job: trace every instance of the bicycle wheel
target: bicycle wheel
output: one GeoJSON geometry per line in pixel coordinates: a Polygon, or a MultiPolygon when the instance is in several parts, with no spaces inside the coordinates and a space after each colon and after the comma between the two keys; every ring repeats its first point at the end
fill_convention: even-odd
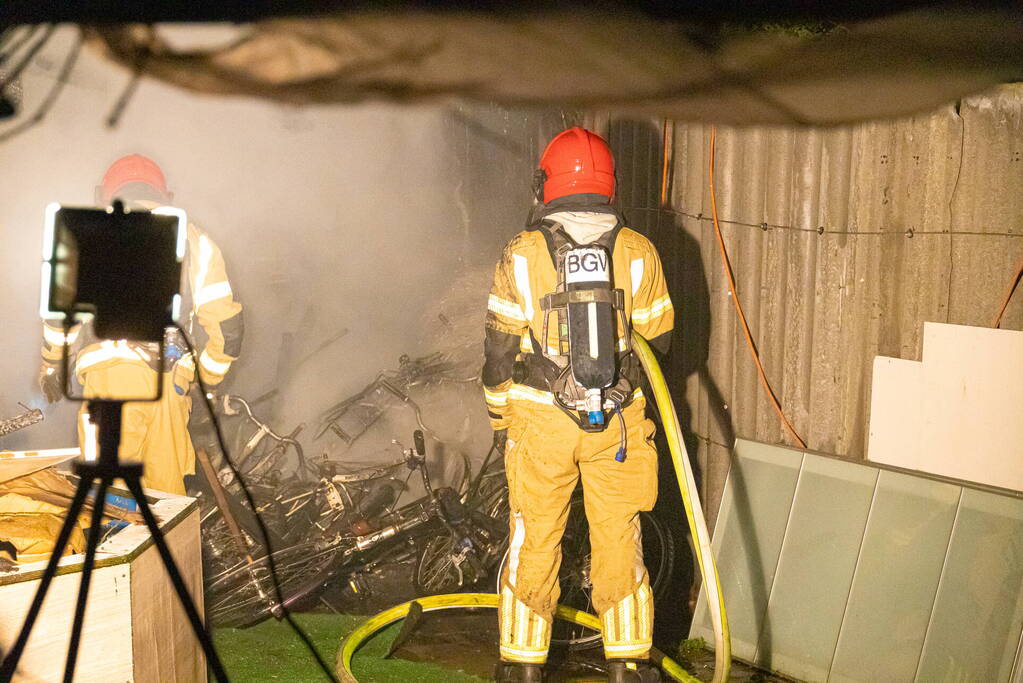
{"type": "Polygon", "coordinates": [[[418,557],[413,573],[413,583],[418,595],[423,596],[454,592],[485,579],[492,573],[499,560],[506,552],[508,541],[508,506],[506,486],[495,486],[486,490],[482,486],[478,496],[479,510],[471,512],[472,518],[462,534],[454,535],[447,529],[421,543],[418,557]]]}
{"type": "MultiPolygon", "coordinates": [[[[262,542],[243,524],[242,539],[246,546],[244,550],[238,547],[237,539],[231,534],[219,508],[211,507],[204,512],[201,521],[206,613],[210,622],[219,626],[245,627],[253,625],[270,616],[270,607],[276,603],[274,587],[269,574],[268,560],[262,542]],[[250,568],[246,553],[256,558],[250,568]]],[[[318,590],[336,567],[343,546],[310,539],[288,544],[272,537],[276,549],[273,556],[277,577],[286,606],[297,603],[318,590]]]]}
{"type": "MultiPolygon", "coordinates": [[[[264,555],[255,559],[250,566],[246,558],[240,558],[230,566],[210,577],[206,585],[206,610],[209,620],[216,626],[243,628],[255,625],[270,616],[276,602],[274,586],[270,576],[268,558],[264,555]]],[[[284,606],[290,609],[316,596],[340,565],[337,557],[343,550],[338,546],[319,546],[313,543],[305,543],[276,550],[273,557],[284,606]]]]}
{"type": "MultiPolygon", "coordinates": [[[[591,556],[588,525],[586,521],[582,497],[577,495],[571,499],[568,519],[562,541],[562,561],[559,571],[560,603],[587,612],[594,612],[591,596],[591,556]]],[[[644,559],[655,600],[664,596],[669,586],[674,562],[674,542],[667,527],[650,512],[640,512],[644,559]]],[[[552,628],[552,644],[565,645],[573,649],[584,649],[598,646],[602,643],[600,634],[584,627],[557,619],[552,628]]],[[[501,574],[509,556],[506,550],[497,574],[498,592],[501,574]]]]}
{"type": "Polygon", "coordinates": [[[466,566],[463,549],[457,546],[463,541],[448,533],[428,538],[420,552],[413,574],[413,582],[417,595],[424,596],[455,592],[479,579],[474,569],[466,566]]]}

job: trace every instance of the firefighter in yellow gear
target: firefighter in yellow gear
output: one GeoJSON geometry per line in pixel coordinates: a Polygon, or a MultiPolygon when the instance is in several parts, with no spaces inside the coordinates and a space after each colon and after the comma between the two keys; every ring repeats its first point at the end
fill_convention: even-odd
{"type": "Polygon", "coordinates": [[[592,600],[603,625],[604,649],[611,681],[657,681],[660,675],[648,662],[652,643],[653,599],[643,560],[639,512],[652,509],[657,496],[657,454],[653,445],[654,423],[646,417],[639,361],[627,350],[631,327],[662,352],[667,352],[675,317],[656,249],[647,238],[626,227],[610,203],[614,189],[613,157],[604,139],[589,131],[574,127],[554,137],[541,158],[536,190],[542,206],[533,224],[510,241],[498,262],[488,304],[483,381],[492,428],[507,431],[506,468],[510,491],[511,527],[509,558],[500,580],[499,624],[501,637],[497,681],[540,681],[549,646],[552,620],[559,595],[560,546],[572,493],[581,477],[585,510],[590,527],[592,600]],[[565,281],[559,262],[569,248],[597,244],[609,254],[614,287],[620,290],[621,315],[614,327],[620,411],[603,430],[589,430],[560,400],[566,360],[564,321],[551,320],[550,297],[565,281]],[[524,365],[524,373],[512,374],[517,362],[524,365]]]}
{"type": "MultiPolygon", "coordinates": [[[[145,487],[176,494],[185,494],[184,477],[195,473],[195,454],[188,430],[191,399],[188,392],[196,374],[195,364],[176,331],[167,332],[162,399],[156,402],[126,402],[123,408],[120,458],[145,464],[142,483],[145,487]]],[[[40,386],[50,403],[60,399],[59,367],[65,342],[72,347],[71,366],[85,396],[127,397],[152,395],[155,391],[159,361],[159,344],[90,338],[90,328],[77,325],[67,332],[52,324],[44,324],[40,386]]],[[[197,321],[207,339],[199,356],[198,371],[208,388],[219,385],[240,353],[243,331],[242,305],[235,299],[220,248],[203,231],[189,222],[184,265],[183,326],[188,331],[197,321]]],[[[108,169],[97,191],[97,201],[104,206],[117,198],[132,206],[149,210],[172,202],[162,171],[152,160],[136,154],[120,158],[108,169]]],[[[95,427],[88,419],[87,404],[83,404],[78,423],[79,441],[85,455],[96,449],[95,427]]]]}

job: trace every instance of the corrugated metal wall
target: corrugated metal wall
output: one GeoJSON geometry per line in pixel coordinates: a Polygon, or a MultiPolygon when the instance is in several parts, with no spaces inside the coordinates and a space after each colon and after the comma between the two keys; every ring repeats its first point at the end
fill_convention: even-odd
{"type": "MultiPolygon", "coordinates": [[[[824,129],[718,128],[715,176],[719,216],[743,304],[767,374],[789,418],[812,449],[856,459],[865,458],[873,358],[878,354],[918,360],[924,320],[988,326],[1023,255],[1023,84],[1016,83],[912,119],[824,129]]],[[[677,122],[670,128],[669,202],[661,207],[663,122],[546,111],[513,111],[466,104],[452,112],[452,137],[460,151],[456,176],[473,238],[467,252],[490,268],[501,246],[522,225],[529,203],[529,180],[540,151],[555,132],[578,121],[606,133],[618,159],[618,199],[631,225],[651,237],[661,253],[676,306],[678,329],[669,363],[680,409],[701,471],[706,505],[714,518],[735,437],[792,445],[761,389],[730,299],[711,223],[708,179],[709,125],[677,122]]],[[[1023,295],[1018,294],[1006,313],[1002,327],[1023,329],[1023,295]]]]}
{"type": "MultiPolygon", "coordinates": [[[[743,304],[767,374],[790,420],[811,449],[860,459],[865,457],[872,364],[877,354],[918,360],[924,320],[988,326],[1023,255],[1023,85],[1009,85],[929,114],[902,120],[828,129],[718,128],[715,179],[719,217],[743,304]]],[[[734,311],[713,232],[708,179],[709,125],[676,123],[672,128],[669,205],[661,207],[662,123],[595,118],[590,123],[607,133],[619,162],[619,199],[632,225],[652,237],[662,254],[678,310],[679,332],[671,361],[672,376],[684,382],[685,416],[696,445],[708,506],[715,511],[728,467],[730,446],[736,436],[771,443],[791,443],[760,386],[734,311]]],[[[1023,328],[1023,296],[1018,295],[1006,313],[1002,327],[1023,328]]]]}

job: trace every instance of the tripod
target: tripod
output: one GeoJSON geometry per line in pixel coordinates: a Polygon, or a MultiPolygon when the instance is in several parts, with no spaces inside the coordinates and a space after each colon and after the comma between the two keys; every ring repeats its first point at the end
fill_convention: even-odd
{"type": "Polygon", "coordinates": [[[61,558],[92,485],[98,481],[96,497],[93,508],[65,666],[64,683],[71,683],[74,674],[96,550],[100,536],[100,528],[107,490],[116,479],[122,478],[136,502],[152,537],[174,589],[219,683],[226,683],[228,678],[214,647],[212,639],[205,627],[173,558],[145,495],[141,483],[142,463],[121,463],[117,455],[120,443],[123,401],[107,400],[90,400],[89,414],[98,424],[99,456],[96,462],[75,461],[74,471],[80,478],[75,493],[17,640],[0,666],[0,682],[12,680],[61,558]]]}

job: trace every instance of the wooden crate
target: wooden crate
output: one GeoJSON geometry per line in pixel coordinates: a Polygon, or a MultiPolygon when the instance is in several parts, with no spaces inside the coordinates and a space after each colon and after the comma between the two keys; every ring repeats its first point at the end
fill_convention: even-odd
{"type": "MultiPolygon", "coordinates": [[[[205,658],[164,569],[154,542],[145,526],[135,525],[122,529],[99,546],[92,578],[75,678],[76,683],[96,682],[111,683],[206,682],[205,658]]],[[[83,555],[64,556],[36,623],[14,680],[29,683],[48,683],[62,680],[67,648],[81,572],[83,555]]],[[[198,507],[195,499],[149,491],[151,505],[199,611],[203,611],[198,507]]],[[[46,563],[21,564],[19,572],[0,573],[0,650],[6,652],[16,638],[46,563]]]]}

